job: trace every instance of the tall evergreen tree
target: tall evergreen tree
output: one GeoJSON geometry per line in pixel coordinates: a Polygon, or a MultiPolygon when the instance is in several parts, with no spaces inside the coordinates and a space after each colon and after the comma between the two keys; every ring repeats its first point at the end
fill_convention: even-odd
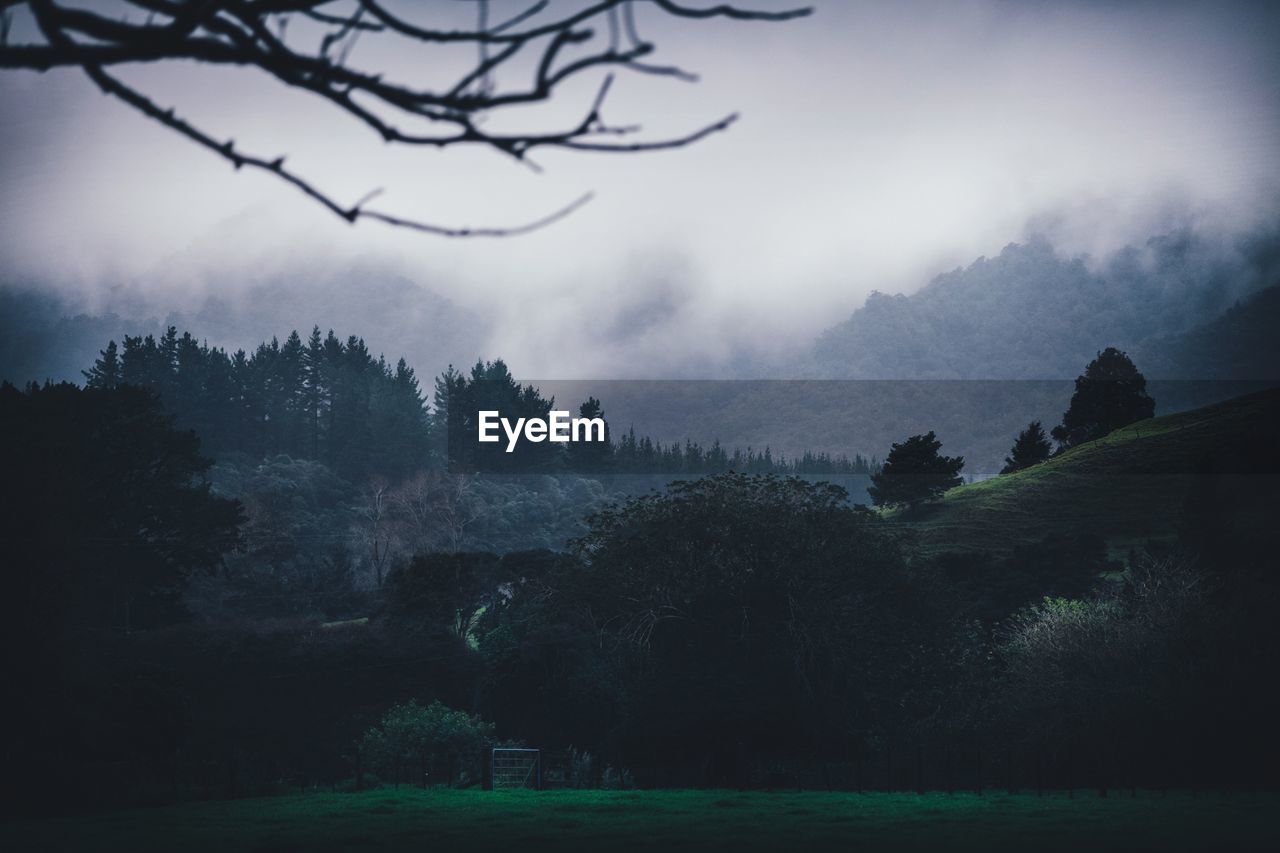
{"type": "Polygon", "coordinates": [[[327,401],[324,456],[321,458],[332,467],[339,450],[338,416],[344,402],[342,385],[345,350],[342,342],[330,328],[325,338],[323,346],[323,373],[325,380],[327,401]]]}
{"type": "Polygon", "coordinates": [[[1053,449],[1045,434],[1039,421],[1032,421],[1027,428],[1019,433],[1000,473],[1006,474],[1025,469],[1048,459],[1053,449]]]}
{"type": "Polygon", "coordinates": [[[467,378],[450,364],[444,373],[436,378],[433,396],[433,409],[432,416],[434,432],[437,437],[437,447],[441,450],[451,470],[460,471],[470,470],[472,444],[464,434],[467,418],[467,378]]]}
{"type": "Polygon", "coordinates": [[[204,439],[209,452],[217,454],[235,450],[241,426],[239,387],[235,384],[233,362],[224,349],[204,349],[205,364],[204,375],[204,391],[207,401],[204,424],[196,427],[204,439]]]}
{"type": "Polygon", "coordinates": [[[260,456],[265,454],[265,413],[262,401],[262,390],[258,381],[257,372],[253,358],[241,348],[230,359],[230,370],[237,424],[235,436],[234,449],[247,454],[260,456]]]}
{"type": "Polygon", "coordinates": [[[94,363],[90,370],[82,372],[86,380],[86,387],[94,389],[113,389],[121,382],[121,366],[116,342],[111,339],[105,349],[100,351],[99,357],[94,363]]]}
{"type": "Polygon", "coordinates": [[[282,347],[276,365],[278,405],[281,420],[280,429],[281,450],[292,456],[306,455],[309,435],[306,407],[305,349],[298,332],[293,329],[282,347]]]}
{"type": "Polygon", "coordinates": [[[121,383],[158,391],[158,380],[161,373],[161,366],[155,338],[150,334],[145,337],[125,335],[123,343],[123,350],[121,356],[121,383]]]}
{"type": "Polygon", "coordinates": [[[308,456],[313,459],[320,459],[320,437],[326,399],[324,368],[325,358],[324,343],[318,326],[313,326],[303,357],[303,419],[308,447],[308,456]]]}
{"type": "Polygon", "coordinates": [[[600,400],[590,396],[579,408],[578,418],[593,419],[598,418],[605,421],[603,441],[598,441],[593,430],[590,435],[592,440],[587,442],[570,443],[567,448],[568,463],[572,470],[585,473],[603,473],[611,467],[614,448],[612,444],[609,427],[600,400]]]}
{"type": "Polygon", "coordinates": [[[504,361],[498,359],[491,362],[478,362],[472,369],[467,387],[462,434],[470,444],[474,470],[509,473],[552,470],[558,460],[560,446],[549,442],[520,442],[512,453],[506,453],[506,442],[478,443],[478,411],[495,411],[514,424],[519,418],[548,418],[555,399],[545,400],[532,385],[521,385],[513,376],[504,361]]]}
{"type": "Polygon", "coordinates": [[[179,336],[175,326],[170,325],[157,343],[155,360],[153,364],[153,371],[151,388],[164,400],[168,400],[171,412],[176,406],[178,387],[178,358],[179,336]]]}

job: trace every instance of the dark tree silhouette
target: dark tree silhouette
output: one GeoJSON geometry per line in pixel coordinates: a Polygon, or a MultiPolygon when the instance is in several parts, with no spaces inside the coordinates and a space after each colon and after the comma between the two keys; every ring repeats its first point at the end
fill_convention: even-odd
{"type": "MultiPolygon", "coordinates": [[[[414,370],[401,358],[393,365],[384,358],[374,358],[361,337],[349,336],[344,342],[331,330],[324,336],[316,326],[305,341],[296,331],[246,352],[227,353],[171,326],[162,336],[125,336],[121,348],[112,340],[84,376],[86,388],[101,391],[128,384],[154,392],[180,427],[196,430],[206,451],[216,458],[239,453],[264,460],[279,455],[321,461],[346,479],[381,477],[396,481],[446,460],[454,471],[548,472],[562,470],[588,474],[653,474],[692,476],[733,471],[764,474],[869,474],[873,464],[862,457],[806,452],[791,458],[753,449],[728,451],[717,442],[705,447],[694,441],[663,443],[629,432],[616,441],[606,421],[605,442],[519,444],[516,453],[505,453],[505,443],[477,444],[477,411],[494,408],[507,417],[546,417],[554,401],[544,399],[535,387],[517,382],[503,361],[480,362],[466,375],[451,367],[435,380],[430,413],[414,370]]],[[[579,417],[604,417],[602,402],[591,397],[579,409],[579,417]]]]}
{"type": "Polygon", "coordinates": [[[121,377],[121,367],[116,343],[112,339],[105,349],[100,351],[100,357],[94,363],[90,370],[82,371],[87,387],[103,389],[113,389],[119,384],[121,377]]]}
{"type": "Polygon", "coordinates": [[[1052,445],[1048,440],[1039,421],[1032,421],[1027,428],[1019,433],[1000,473],[1005,474],[1025,469],[1048,459],[1052,450],[1052,445]]]}
{"type": "Polygon", "coordinates": [[[513,422],[520,418],[548,418],[554,404],[554,398],[545,400],[534,386],[517,382],[504,360],[499,359],[489,362],[477,361],[467,378],[450,368],[436,383],[436,423],[447,432],[449,466],[455,472],[525,473],[531,471],[549,471],[556,467],[561,449],[560,444],[519,442],[513,452],[507,453],[505,437],[494,443],[477,442],[479,411],[496,411],[513,422]]]}
{"type": "Polygon", "coordinates": [[[738,785],[747,771],[733,756],[741,740],[783,751],[804,744],[859,737],[879,723],[902,719],[904,711],[883,692],[907,673],[904,649],[924,640],[917,620],[923,596],[907,588],[903,558],[889,533],[870,512],[849,506],[846,492],[834,484],[730,473],[674,484],[668,489],[606,508],[589,519],[590,531],[573,545],[579,562],[543,581],[555,594],[522,583],[496,615],[506,630],[489,633],[497,645],[546,626],[568,624],[603,654],[589,678],[573,679],[555,693],[588,689],[603,695],[574,703],[598,716],[616,715],[616,732],[638,752],[668,760],[699,755],[705,763],[707,784],[738,785]]]}
{"type": "Polygon", "coordinates": [[[878,506],[914,505],[938,497],[949,488],[960,485],[963,481],[959,475],[964,463],[963,457],[948,457],[940,455],[941,442],[937,440],[934,431],[914,436],[901,443],[894,443],[881,470],[872,476],[872,486],[867,490],[874,504],[878,506]]]}
{"type": "Polygon", "coordinates": [[[9,531],[23,533],[6,537],[6,588],[17,613],[33,620],[28,638],[49,630],[130,629],[171,620],[181,608],[176,598],[187,576],[219,567],[224,553],[237,545],[240,504],[214,495],[202,477],[212,462],[199,455],[199,440],[194,433],[175,430],[156,397],[144,389],[127,386],[82,389],[70,384],[29,386],[24,392],[5,382],[0,388],[0,492],[9,531]],[[25,607],[38,605],[49,609],[44,619],[25,607]]]}
{"type": "Polygon", "coordinates": [[[1107,347],[1087,366],[1085,372],[1075,380],[1075,390],[1061,424],[1053,429],[1051,434],[1063,450],[1102,437],[1119,428],[1154,416],[1156,402],[1146,393],[1146,380],[1126,354],[1113,347],[1107,347]]]}
{"type": "Polygon", "coordinates": [[[571,470],[589,473],[602,473],[609,469],[613,454],[613,448],[610,432],[601,401],[592,396],[579,406],[578,417],[585,419],[599,418],[605,421],[604,440],[576,443],[567,446],[568,465],[571,470]]]}
{"type": "Polygon", "coordinates": [[[682,147],[728,127],[737,117],[735,113],[676,137],[643,140],[632,138],[639,127],[605,122],[603,109],[613,78],[606,74],[578,120],[563,129],[496,132],[485,123],[493,114],[549,102],[565,82],[594,71],[615,69],[692,81],[697,77],[679,67],[650,63],[656,46],[643,36],[633,7],[643,5],[663,16],[684,21],[719,18],[747,21],[783,21],[810,14],[808,7],[773,12],[742,9],[730,4],[694,6],[671,0],[581,0],[566,6],[535,0],[505,19],[491,14],[489,0],[474,0],[476,24],[459,26],[456,14],[436,11],[445,4],[414,4],[412,21],[381,0],[123,0],[106,11],[45,0],[0,0],[0,68],[44,69],[80,67],[102,91],[231,162],[233,166],[265,171],[288,183],[348,222],[367,219],[446,236],[503,236],[531,230],[563,217],[590,199],[589,194],[535,222],[510,228],[454,228],[412,220],[368,207],[377,190],[352,203],[342,203],[286,165],[284,155],[255,155],[201,128],[116,75],[114,68],[131,64],[192,61],[211,65],[255,68],[284,86],[319,96],[390,143],[441,148],[464,143],[481,144],[532,166],[529,155],[538,148],[631,152],[682,147]],[[349,59],[357,40],[374,37],[408,42],[427,56],[415,66],[447,69],[433,85],[401,80],[382,69],[358,67],[349,59]],[[36,33],[36,40],[10,44],[8,37],[18,19],[36,33]]]}
{"type": "Polygon", "coordinates": [[[103,390],[126,384],[153,391],[181,427],[196,430],[209,454],[246,453],[263,459],[277,454],[321,460],[345,477],[405,476],[430,462],[430,422],[415,373],[401,358],[394,366],[381,357],[374,359],[363,340],[351,335],[344,344],[331,330],[324,338],[316,326],[305,343],[295,330],[284,340],[261,344],[251,353],[213,348],[171,326],[161,338],[125,336],[119,355],[113,340],[85,376],[87,389],[103,390]]]}

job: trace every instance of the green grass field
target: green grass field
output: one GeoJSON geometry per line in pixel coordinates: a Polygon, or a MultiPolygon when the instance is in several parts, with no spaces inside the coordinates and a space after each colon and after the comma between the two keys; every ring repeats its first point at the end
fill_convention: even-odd
{"type": "Polygon", "coordinates": [[[798,850],[810,853],[831,850],[1110,850],[1143,851],[1280,849],[1280,795],[1156,794],[1097,796],[974,794],[743,793],[728,791],[604,791],[500,792],[413,789],[405,787],[350,794],[313,794],[191,804],[0,824],[0,847],[12,851],[336,851],[570,850],[798,850]]]}
{"type": "MultiPolygon", "coordinates": [[[[1142,421],[1025,470],[949,490],[941,500],[910,516],[898,511],[885,516],[917,534],[923,552],[980,550],[1000,552],[1040,540],[1051,534],[1078,535],[1082,530],[1102,536],[1117,555],[1147,542],[1172,539],[1200,459],[1212,452],[1215,466],[1239,473],[1222,476],[1223,489],[1232,490],[1260,477],[1248,458],[1239,458],[1243,448],[1274,431],[1272,426],[1280,420],[1280,391],[1268,390],[1192,411],[1142,421]]],[[[1259,518],[1241,520],[1266,524],[1273,508],[1255,505],[1259,518]]]]}

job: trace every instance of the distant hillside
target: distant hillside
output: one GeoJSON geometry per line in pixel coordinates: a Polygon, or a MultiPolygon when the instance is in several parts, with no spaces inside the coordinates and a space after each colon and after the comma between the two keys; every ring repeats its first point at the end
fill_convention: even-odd
{"type": "Polygon", "coordinates": [[[1229,247],[1181,232],[1153,238],[1142,247],[1127,248],[1100,264],[1084,257],[1062,257],[1044,238],[1007,246],[1000,254],[940,276],[911,296],[873,293],[850,318],[823,333],[798,371],[806,376],[841,378],[1073,378],[1098,350],[1107,346],[1159,355],[1160,370],[1138,363],[1150,378],[1259,377],[1248,358],[1218,362],[1213,330],[1187,339],[1188,353],[1176,352],[1180,337],[1222,314],[1234,304],[1277,279],[1275,239],[1249,239],[1229,247]],[[1200,358],[1214,361],[1211,374],[1194,370],[1200,358]],[[1238,366],[1250,370],[1242,375],[1233,373],[1238,366]]]}
{"type": "Polygon", "coordinates": [[[1178,335],[1162,335],[1150,340],[1134,355],[1152,376],[1205,379],[1280,379],[1280,336],[1275,333],[1280,327],[1280,285],[1266,288],[1237,303],[1215,320],[1178,335]]]}
{"type": "Polygon", "coordinates": [[[1220,510],[1236,523],[1258,529],[1271,524],[1280,481],[1280,452],[1275,441],[1276,424],[1280,422],[1280,389],[1271,389],[1195,410],[1139,422],[1024,471],[956,488],[915,517],[892,513],[916,537],[925,552],[978,551],[1004,552],[1054,536],[1096,535],[1104,538],[1114,553],[1151,540],[1172,540],[1193,489],[1215,489],[1220,510]]]}

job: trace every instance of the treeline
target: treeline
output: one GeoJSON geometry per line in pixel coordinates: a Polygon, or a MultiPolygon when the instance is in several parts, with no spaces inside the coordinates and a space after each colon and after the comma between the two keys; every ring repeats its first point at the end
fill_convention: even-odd
{"type": "Polygon", "coordinates": [[[513,423],[517,418],[548,418],[556,405],[554,397],[546,399],[535,386],[519,384],[501,359],[490,362],[478,362],[467,376],[451,367],[436,380],[434,420],[447,435],[447,454],[451,471],[464,472],[524,473],[563,470],[592,474],[651,474],[699,476],[729,472],[764,474],[871,474],[873,463],[859,455],[852,457],[807,451],[795,458],[775,457],[767,446],[763,451],[724,448],[717,439],[709,447],[689,440],[667,444],[636,434],[632,427],[615,442],[601,401],[591,396],[577,408],[577,417],[603,419],[606,424],[604,441],[559,444],[520,442],[508,453],[505,441],[484,444],[477,442],[477,412],[484,410],[497,411],[513,423]]]}
{"type": "MultiPolygon", "coordinates": [[[[717,441],[707,447],[693,441],[664,443],[628,431],[615,443],[607,429],[604,442],[568,445],[522,442],[509,454],[504,443],[478,444],[475,412],[494,409],[509,418],[548,416],[555,403],[533,386],[519,384],[503,361],[479,362],[465,375],[451,367],[436,379],[431,407],[427,405],[413,369],[401,358],[393,365],[380,355],[375,358],[362,338],[353,335],[341,340],[331,329],[326,336],[315,326],[305,342],[295,330],[281,344],[277,337],[251,351],[226,351],[170,326],[162,336],[124,336],[122,348],[111,340],[85,375],[87,388],[102,390],[126,384],[154,391],[182,428],[196,430],[205,452],[216,457],[240,453],[259,460],[279,456],[319,461],[355,483],[377,476],[400,480],[418,471],[447,467],[455,473],[546,473],[704,475],[731,471],[762,474],[869,475],[874,465],[863,457],[807,452],[790,459],[750,448],[727,450],[717,441]]],[[[577,409],[583,417],[605,417],[601,402],[591,397],[577,409]]]]}
{"type": "Polygon", "coordinates": [[[249,353],[213,347],[172,326],[159,338],[125,336],[122,349],[112,340],[85,376],[89,389],[108,389],[125,384],[155,391],[181,427],[195,430],[201,437],[203,451],[215,456],[238,452],[261,458],[283,455],[322,461],[347,478],[359,479],[375,474],[399,476],[429,464],[430,424],[414,371],[401,359],[393,366],[380,356],[375,359],[362,339],[353,335],[342,341],[331,331],[324,337],[316,326],[305,343],[295,330],[282,345],[276,337],[249,353]]]}
{"type": "Polygon", "coordinates": [[[761,453],[749,447],[745,452],[738,448],[728,452],[717,439],[709,448],[688,440],[683,444],[675,442],[665,445],[645,437],[637,437],[632,428],[620,439],[613,453],[614,470],[625,473],[695,474],[700,475],[733,472],[753,474],[808,475],[871,475],[874,463],[858,454],[852,457],[807,451],[795,458],[775,457],[767,446],[761,453]]]}

